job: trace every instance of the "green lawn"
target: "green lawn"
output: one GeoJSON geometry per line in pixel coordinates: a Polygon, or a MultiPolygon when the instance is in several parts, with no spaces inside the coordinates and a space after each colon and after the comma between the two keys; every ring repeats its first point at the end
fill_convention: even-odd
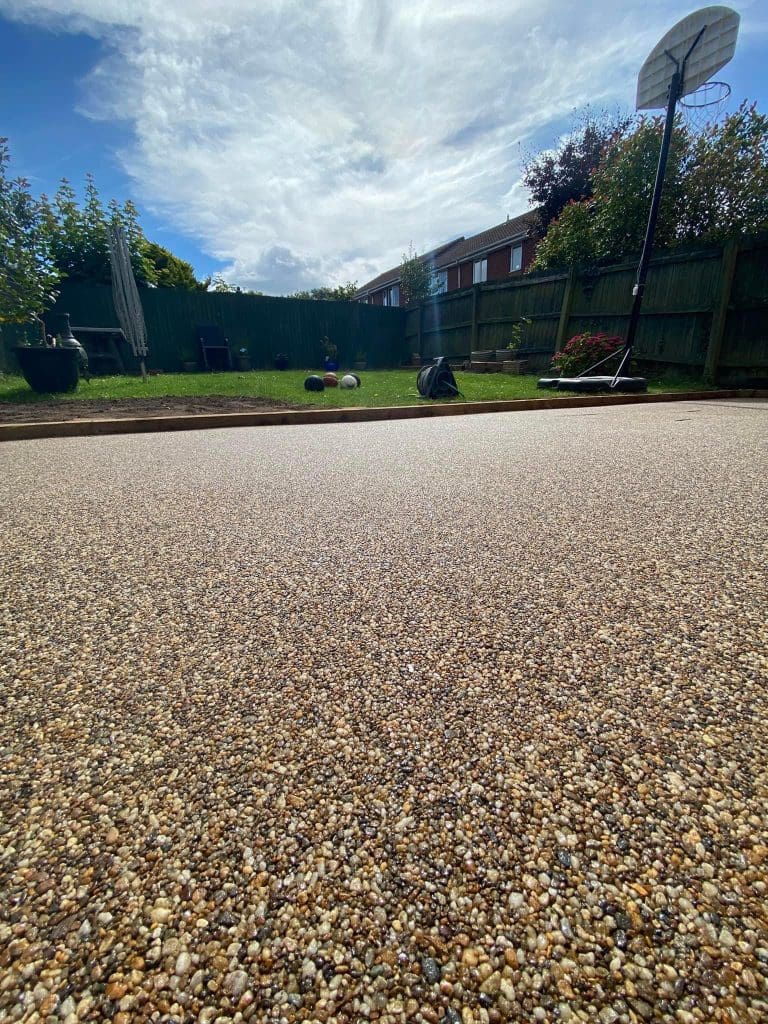
{"type": "MultiPolygon", "coordinates": [[[[352,390],[330,388],[319,394],[305,391],[302,384],[307,373],[300,371],[261,371],[206,374],[160,374],[143,381],[137,377],[118,376],[95,378],[81,383],[75,393],[62,395],[38,395],[31,391],[21,377],[0,375],[0,402],[29,403],[54,400],[63,402],[80,399],[118,399],[218,395],[276,400],[293,405],[309,405],[320,408],[347,406],[388,406],[417,404],[423,401],[416,391],[416,370],[389,370],[361,372],[362,388],[352,390]]],[[[472,374],[457,372],[456,379],[466,401],[550,397],[554,393],[537,390],[538,375],[472,374]]],[[[649,381],[649,390],[653,392],[694,390],[703,388],[701,381],[670,376],[649,381]]]]}

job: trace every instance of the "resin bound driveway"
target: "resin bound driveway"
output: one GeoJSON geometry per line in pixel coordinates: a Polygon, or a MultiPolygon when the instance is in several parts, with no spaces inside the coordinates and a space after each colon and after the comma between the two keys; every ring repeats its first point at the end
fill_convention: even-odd
{"type": "Polygon", "coordinates": [[[441,420],[20,442],[0,445],[3,550],[0,601],[0,1017],[2,1021],[396,1022],[765,1022],[768,1018],[767,402],[748,400],[461,417],[441,420]]]}

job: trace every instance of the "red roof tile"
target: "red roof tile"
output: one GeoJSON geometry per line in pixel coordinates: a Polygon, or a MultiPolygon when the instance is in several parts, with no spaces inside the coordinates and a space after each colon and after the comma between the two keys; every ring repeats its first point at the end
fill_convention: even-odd
{"type": "MultiPolygon", "coordinates": [[[[535,232],[537,227],[537,211],[530,211],[501,223],[468,238],[460,237],[453,241],[422,255],[422,259],[430,262],[435,269],[443,268],[496,249],[510,241],[535,232]]],[[[382,273],[358,289],[354,298],[359,298],[398,282],[400,277],[400,265],[382,273]]]]}

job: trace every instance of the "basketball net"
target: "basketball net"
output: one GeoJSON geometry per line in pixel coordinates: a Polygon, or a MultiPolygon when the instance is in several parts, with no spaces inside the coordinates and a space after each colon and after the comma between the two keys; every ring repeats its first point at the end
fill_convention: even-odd
{"type": "Polygon", "coordinates": [[[684,123],[692,134],[697,135],[701,133],[710,125],[718,123],[726,112],[727,102],[731,92],[730,86],[726,82],[712,80],[705,82],[692,92],[680,98],[678,102],[678,108],[684,123]]]}

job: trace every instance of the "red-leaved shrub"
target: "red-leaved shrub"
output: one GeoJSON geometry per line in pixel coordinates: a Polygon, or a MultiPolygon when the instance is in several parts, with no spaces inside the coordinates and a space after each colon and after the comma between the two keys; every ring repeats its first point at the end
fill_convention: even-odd
{"type": "Polygon", "coordinates": [[[553,360],[553,367],[559,376],[573,376],[582,372],[614,352],[619,351],[625,342],[620,336],[586,332],[575,336],[568,341],[560,352],[555,353],[553,360]]]}

